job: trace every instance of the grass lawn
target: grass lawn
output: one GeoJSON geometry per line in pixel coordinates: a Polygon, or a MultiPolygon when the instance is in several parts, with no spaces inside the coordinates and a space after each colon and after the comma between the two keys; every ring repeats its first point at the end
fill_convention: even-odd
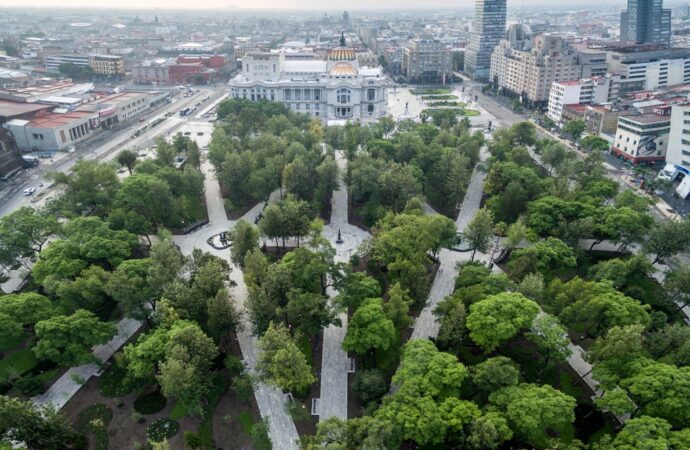
{"type": "Polygon", "coordinates": [[[20,375],[29,371],[39,363],[31,349],[26,348],[7,355],[0,361],[0,379],[3,379],[15,373],[20,375]]]}
{"type": "Polygon", "coordinates": [[[169,415],[169,418],[174,420],[178,420],[188,415],[187,408],[179,402],[178,401],[171,411],[169,415]]]}
{"type": "Polygon", "coordinates": [[[240,423],[245,434],[250,435],[254,424],[254,421],[250,412],[248,411],[241,411],[238,416],[238,420],[240,423]]]}
{"type": "MultiPolygon", "coordinates": [[[[204,408],[203,415],[203,419],[199,425],[197,432],[203,443],[203,448],[216,448],[213,433],[213,426],[212,422],[213,414],[221,398],[230,387],[230,379],[226,373],[214,375],[211,391],[207,397],[207,402],[204,408]]],[[[177,406],[177,404],[171,413],[171,417],[177,406]]]]}
{"type": "Polygon", "coordinates": [[[0,336],[0,352],[6,352],[14,349],[18,347],[25,339],[24,335],[16,337],[4,336],[0,336]]]}
{"type": "Polygon", "coordinates": [[[414,95],[432,95],[447,94],[453,91],[451,88],[443,87],[437,88],[426,88],[410,89],[410,93],[414,95]]]}

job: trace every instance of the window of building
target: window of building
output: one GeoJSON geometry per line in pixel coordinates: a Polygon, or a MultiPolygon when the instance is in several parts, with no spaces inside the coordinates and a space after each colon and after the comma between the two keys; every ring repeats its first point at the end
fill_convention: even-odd
{"type": "Polygon", "coordinates": [[[316,101],[320,100],[320,91],[319,89],[315,89],[313,92],[313,97],[316,101]]]}
{"type": "Polygon", "coordinates": [[[284,92],[284,99],[287,100],[291,100],[291,91],[290,89],[286,89],[284,92]]]}
{"type": "Polygon", "coordinates": [[[375,89],[369,88],[371,89],[367,89],[367,100],[370,101],[374,101],[376,98],[376,93],[375,89]]]}
{"type": "Polygon", "coordinates": [[[310,101],[311,99],[311,90],[307,89],[305,89],[304,92],[304,100],[306,101],[310,101]]]}
{"type": "Polygon", "coordinates": [[[374,111],[374,106],[370,104],[369,106],[368,104],[368,113],[371,115],[374,111]]]}
{"type": "Polygon", "coordinates": [[[351,91],[348,89],[339,89],[337,92],[337,103],[342,104],[346,104],[350,103],[351,95],[351,91]]]}
{"type": "Polygon", "coordinates": [[[295,89],[294,94],[295,94],[294,96],[295,100],[301,100],[302,98],[302,91],[299,89],[295,89]]]}

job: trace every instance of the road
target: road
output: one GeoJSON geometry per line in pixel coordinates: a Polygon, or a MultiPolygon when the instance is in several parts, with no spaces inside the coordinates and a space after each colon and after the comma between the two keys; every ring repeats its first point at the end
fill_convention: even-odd
{"type": "Polygon", "coordinates": [[[206,106],[227,94],[227,88],[223,85],[201,88],[195,95],[188,97],[175,97],[171,103],[161,108],[156,109],[143,116],[145,122],[133,121],[121,128],[103,131],[80,145],[74,153],[69,154],[59,153],[57,158],[48,164],[42,163],[36,168],[28,169],[14,177],[6,188],[0,192],[0,216],[6,215],[24,206],[32,205],[40,206],[55,190],[49,188],[50,182],[45,178],[48,172],[68,172],[79,158],[107,161],[112,160],[120,150],[127,148],[137,149],[149,147],[159,135],[170,134],[190,120],[196,120],[205,111],[201,111],[196,115],[181,118],[177,113],[180,109],[193,105],[206,95],[211,98],[206,102],[206,106]],[[132,139],[133,132],[155,117],[163,116],[170,111],[176,113],[157,126],[137,137],[132,139]],[[23,195],[23,190],[28,187],[35,187],[37,191],[33,197],[23,195]]]}

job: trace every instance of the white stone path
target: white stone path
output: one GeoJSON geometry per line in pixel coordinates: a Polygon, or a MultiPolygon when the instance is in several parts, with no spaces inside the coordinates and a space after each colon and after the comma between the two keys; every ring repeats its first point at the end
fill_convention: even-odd
{"type": "MultiPolygon", "coordinates": [[[[220,187],[210,164],[206,160],[202,165],[202,170],[205,175],[205,193],[208,210],[209,224],[188,235],[172,237],[174,241],[178,244],[183,254],[189,255],[195,248],[199,248],[224,259],[231,264],[229,249],[218,250],[209,246],[205,240],[223,231],[229,231],[236,223],[227,219],[220,193],[220,187]]],[[[254,385],[255,396],[261,416],[269,420],[269,436],[275,449],[298,450],[298,434],[294,422],[285,409],[286,397],[278,388],[259,382],[254,385]]],[[[240,346],[246,367],[250,373],[254,373],[257,361],[257,338],[251,334],[251,327],[246,314],[243,314],[243,330],[238,333],[238,342],[240,346]]],[[[229,277],[237,284],[230,291],[239,310],[243,312],[248,295],[242,272],[239,268],[234,267],[229,277]]],[[[261,202],[245,214],[242,218],[252,223],[264,207],[261,202]]],[[[274,201],[278,196],[278,192],[273,192],[270,201],[274,201]]]]}
{"type": "MultiPolygon", "coordinates": [[[[346,334],[348,317],[346,313],[341,313],[339,317],[341,321],[341,326],[332,325],[324,329],[320,386],[320,396],[316,404],[316,413],[321,421],[334,417],[347,419],[348,389],[348,371],[350,364],[347,354],[342,347],[342,343],[346,334]]],[[[368,232],[348,223],[348,202],[347,187],[344,182],[344,176],[347,166],[347,161],[341,152],[336,152],[336,158],[341,176],[338,189],[333,192],[331,219],[330,224],[324,227],[323,234],[332,244],[336,250],[335,261],[340,262],[347,262],[352,254],[356,253],[361,243],[370,236],[368,232]],[[339,230],[343,243],[336,243],[339,230]]],[[[335,290],[329,289],[328,293],[331,298],[338,294],[335,290]]]]}

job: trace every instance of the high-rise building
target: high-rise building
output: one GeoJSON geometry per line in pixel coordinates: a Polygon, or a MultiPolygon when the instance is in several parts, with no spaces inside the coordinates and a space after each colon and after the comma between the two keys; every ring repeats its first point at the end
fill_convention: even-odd
{"type": "Polygon", "coordinates": [[[465,57],[465,72],[475,80],[487,80],[489,76],[489,71],[491,60],[491,55],[494,49],[505,35],[506,28],[507,0],[476,0],[475,13],[473,27],[465,57]]]}
{"type": "Polygon", "coordinates": [[[671,121],[671,128],[669,137],[668,148],[666,156],[666,162],[670,164],[680,165],[690,170],[690,102],[686,102],[681,104],[676,104],[672,106],[671,121]]]}
{"type": "Polygon", "coordinates": [[[641,43],[659,43],[670,45],[671,33],[671,9],[663,9],[663,0],[628,0],[628,5],[627,10],[621,12],[621,25],[620,40],[624,42],[641,43]]]}

